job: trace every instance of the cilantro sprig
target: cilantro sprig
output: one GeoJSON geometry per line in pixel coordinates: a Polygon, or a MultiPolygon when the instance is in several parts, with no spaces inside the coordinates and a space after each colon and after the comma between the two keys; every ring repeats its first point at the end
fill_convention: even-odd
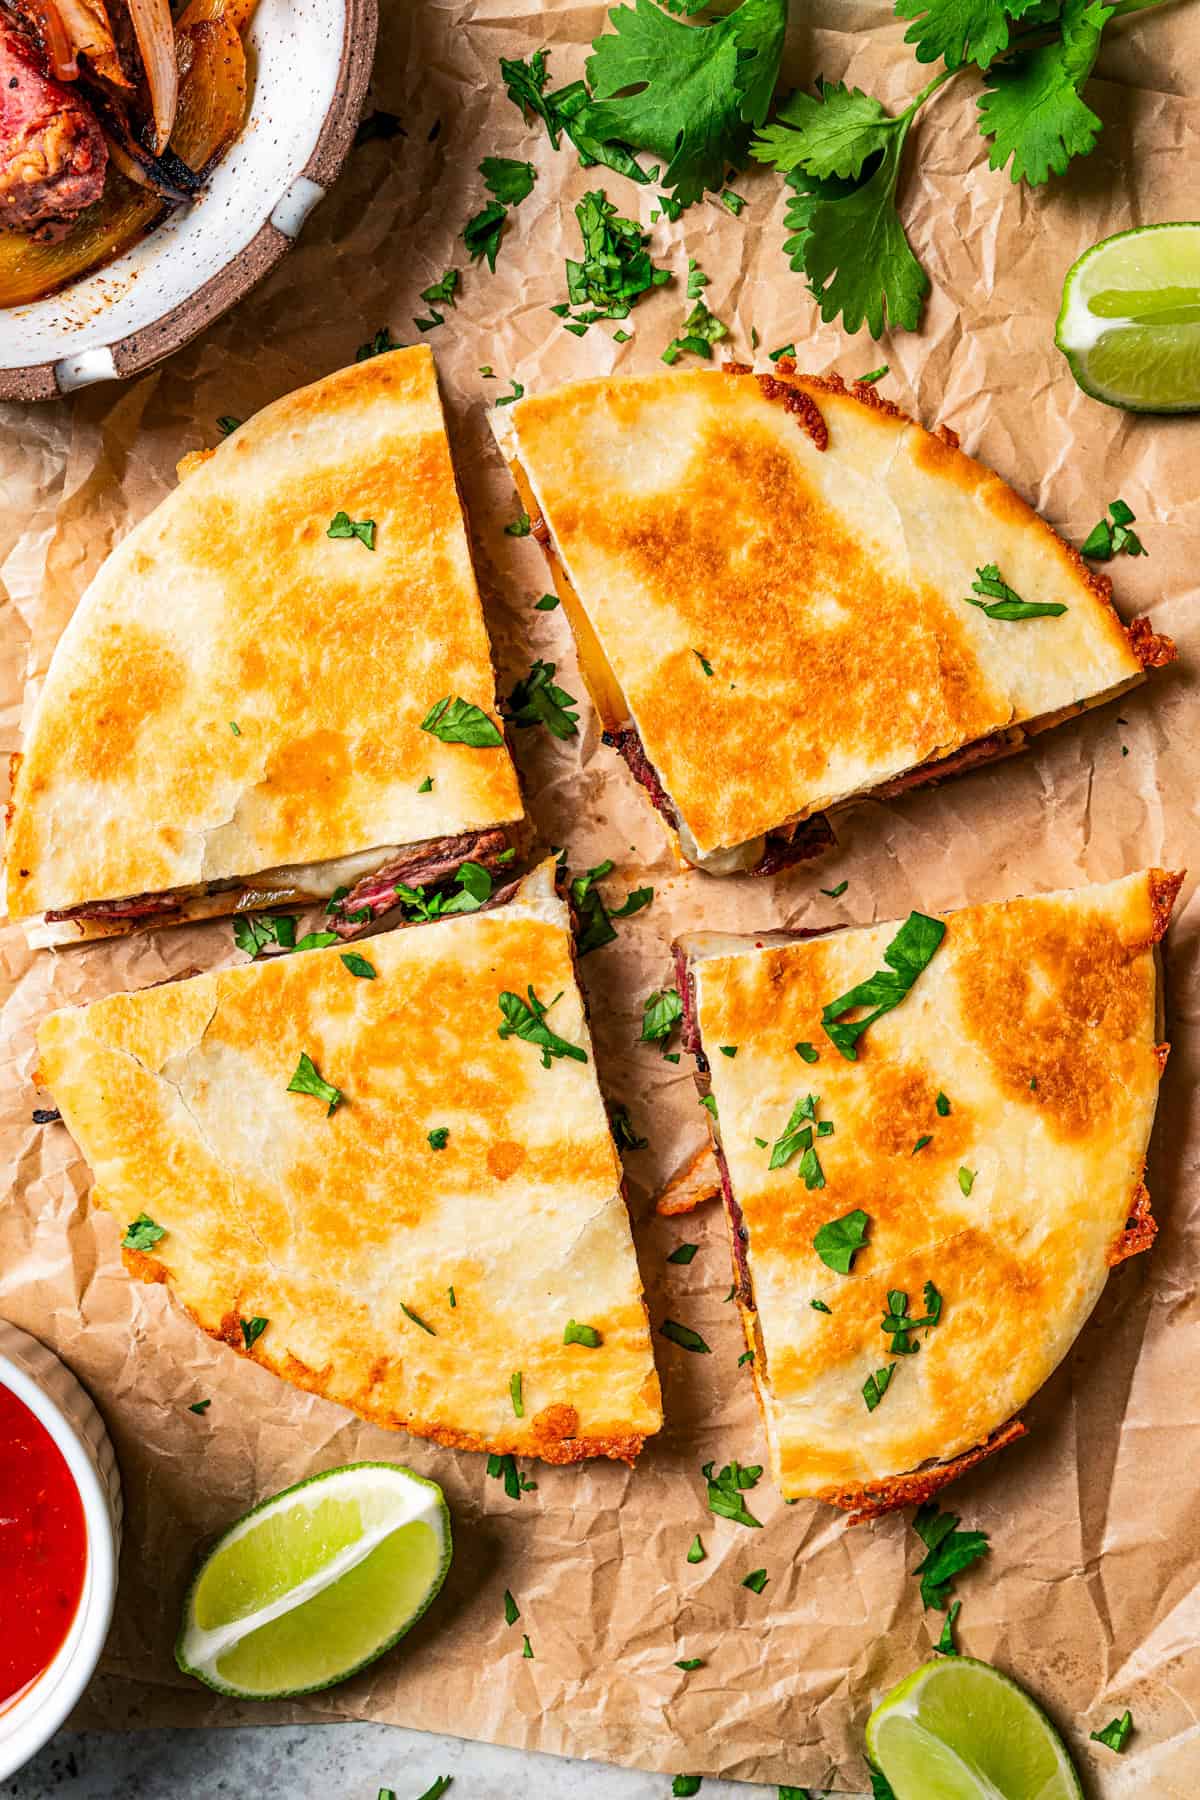
{"type": "Polygon", "coordinates": [[[763,1472],[762,1465],[744,1467],[735,1460],[714,1475],[715,1464],[711,1462],[704,1465],[701,1472],[707,1482],[707,1500],[711,1513],[748,1527],[761,1528],[761,1522],[748,1510],[742,1497],[744,1492],[756,1486],[763,1472]]]}
{"type": "Polygon", "coordinates": [[[540,1001],[530,984],[527,988],[528,1003],[514,993],[505,990],[499,997],[499,1007],[504,1019],[497,1032],[502,1040],[514,1035],[537,1046],[541,1050],[543,1067],[549,1069],[554,1058],[564,1058],[586,1063],[588,1059],[586,1051],[559,1036],[543,1021],[561,994],[547,1004],[540,1001]]]}
{"type": "Polygon", "coordinates": [[[879,1018],[896,1007],[906,998],[917,978],[928,965],[944,937],[946,928],[943,922],[913,911],[884,951],[884,962],[889,966],[823,1006],[822,1025],[827,1035],[845,1059],[857,1061],[857,1043],[865,1031],[879,1018]],[[844,1015],[860,1007],[872,1008],[867,1017],[851,1022],[844,1015]]]}
{"type": "Polygon", "coordinates": [[[919,1508],[913,1520],[913,1528],[926,1547],[927,1553],[914,1572],[920,1579],[921,1599],[925,1607],[946,1611],[956,1578],[990,1551],[988,1536],[980,1531],[962,1532],[958,1530],[959,1516],[940,1512],[935,1502],[927,1502],[919,1508]]]}
{"type": "Polygon", "coordinates": [[[518,729],[527,729],[543,723],[557,739],[564,740],[578,734],[578,700],[553,682],[557,665],[537,658],[526,676],[517,681],[510,693],[506,704],[509,718],[518,729]]]}

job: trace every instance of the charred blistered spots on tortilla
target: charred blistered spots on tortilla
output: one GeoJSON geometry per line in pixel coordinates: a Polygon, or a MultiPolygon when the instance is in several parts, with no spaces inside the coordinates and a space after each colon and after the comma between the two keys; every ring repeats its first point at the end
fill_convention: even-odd
{"type": "Polygon", "coordinates": [[[300,831],[313,811],[333,815],[340,811],[349,794],[353,779],[353,766],[348,743],[343,733],[319,728],[305,737],[285,742],[269,761],[258,787],[258,792],[264,800],[271,802],[282,824],[300,831]]]}
{"type": "Polygon", "coordinates": [[[527,1154],[525,1148],[518,1142],[508,1139],[503,1139],[490,1143],[487,1148],[486,1159],[488,1171],[500,1182],[508,1181],[525,1163],[527,1154]]]}
{"type": "Polygon", "coordinates": [[[1036,1109],[1053,1135],[1067,1141],[1082,1139],[1126,1109],[1126,1096],[1141,1080],[1156,1078],[1153,1052],[1155,987],[1152,960],[1145,952],[1126,948],[1111,920],[1049,905],[960,914],[950,922],[958,954],[951,964],[963,1023],[1009,1098],[1036,1109]]]}
{"type": "Polygon", "coordinates": [[[917,1178],[928,1180],[932,1171],[949,1158],[957,1165],[974,1137],[973,1110],[957,1096],[945,1118],[936,1113],[937,1093],[953,1086],[953,1067],[940,1077],[923,1065],[900,1061],[892,1054],[874,1055],[870,1032],[859,1045],[859,1064],[866,1084],[854,1137],[883,1156],[896,1156],[918,1162],[917,1178]],[[925,1136],[931,1140],[914,1156],[914,1145],[925,1136]]]}
{"type": "Polygon", "coordinates": [[[87,662],[87,671],[72,690],[71,729],[62,731],[57,749],[57,762],[76,774],[101,780],[128,776],[144,735],[157,738],[161,730],[159,718],[170,715],[187,689],[190,673],[169,639],[135,621],[113,622],[104,628],[97,654],[87,662]],[[88,720],[88,730],[79,729],[80,720],[88,720]]]}
{"type": "MultiPolygon", "coordinates": [[[[793,945],[765,949],[756,956],[735,956],[701,964],[704,1036],[709,1043],[760,1045],[763,1055],[787,1054],[798,1039],[821,1044],[827,1043],[820,1025],[822,1006],[847,984],[829,970],[829,951],[819,938],[806,945],[804,955],[798,956],[793,945]]],[[[797,1070],[804,1067],[796,1057],[797,1070]]]]}

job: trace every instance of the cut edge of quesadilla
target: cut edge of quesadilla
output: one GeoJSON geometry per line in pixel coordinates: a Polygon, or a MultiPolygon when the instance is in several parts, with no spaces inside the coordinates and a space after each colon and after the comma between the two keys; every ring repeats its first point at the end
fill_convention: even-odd
{"type": "Polygon", "coordinates": [[[58,642],[11,773],[6,852],[8,913],[40,948],[232,913],[336,899],[343,914],[374,920],[391,904],[394,882],[439,888],[468,860],[493,870],[527,851],[530,833],[496,695],[495,675],[432,355],[421,345],[350,366],[268,404],[214,449],[182,458],[179,486],[120,542],[97,571],[58,642]],[[184,591],[191,611],[174,613],[164,598],[184,591]],[[463,709],[463,721],[441,726],[444,707],[463,709]]]}
{"type": "MultiPolygon", "coordinates": [[[[983,1460],[1026,1434],[1020,1413],[1070,1351],[1113,1267],[1150,1248],[1158,1232],[1144,1175],[1159,1083],[1168,1058],[1160,945],[1185,874],[1151,868],[1106,884],[967,908],[940,917],[954,946],[965,925],[968,943],[960,964],[969,975],[985,953],[990,961],[973,1024],[964,1032],[948,989],[961,980],[955,966],[942,962],[939,987],[932,991],[927,974],[917,976],[903,998],[884,1007],[862,1039],[863,1058],[848,1059],[824,1033],[820,1013],[804,1008],[804,974],[793,954],[811,944],[819,957],[870,938],[875,966],[899,924],[742,935],[690,932],[674,944],[684,1046],[696,1059],[696,1083],[705,1104],[715,1170],[729,1233],[734,1287],[776,1483],[787,1498],[816,1498],[849,1513],[854,1524],[927,1499],[983,1460]],[[1112,1217],[1088,1251],[1093,1265],[1079,1281],[1073,1319],[1023,1386],[1016,1379],[999,1416],[988,1416],[972,1431],[969,1403],[946,1387],[944,1429],[951,1442],[929,1441],[937,1426],[918,1421],[905,1440],[923,1453],[897,1457],[896,1467],[865,1470],[826,1481],[821,1474],[820,1396],[814,1403],[809,1444],[796,1432],[797,1459],[788,1475],[783,1468],[789,1422],[772,1386],[772,1349],[792,1374],[803,1356],[781,1328],[778,1267],[771,1272],[773,1318],[765,1330],[755,1287],[756,1244],[727,1154],[727,1138],[735,1137],[732,1154],[745,1168],[746,1137],[764,1154],[786,1118],[777,1104],[768,1136],[752,1135],[736,1109],[722,1122],[721,1100],[714,1090],[728,1086],[734,1069],[754,1094],[812,1089],[811,1127],[778,1170],[779,1184],[764,1214],[761,1188],[751,1205],[752,1221],[767,1241],[759,1257],[795,1256],[794,1276],[784,1271],[796,1294],[811,1295],[790,1320],[798,1339],[809,1315],[848,1332],[848,1339],[810,1352],[810,1380],[815,1390],[825,1367],[858,1363],[836,1405],[843,1406],[864,1376],[861,1417],[852,1411],[851,1424],[864,1432],[887,1408],[893,1376],[910,1379],[911,1357],[929,1367],[931,1353],[892,1349],[878,1330],[880,1316],[922,1312],[915,1261],[926,1278],[939,1279],[937,1250],[952,1251],[974,1231],[982,1240],[978,1263],[985,1299],[970,1291],[971,1263],[964,1260],[958,1271],[967,1292],[956,1296],[945,1276],[933,1307],[939,1318],[924,1333],[924,1345],[944,1351],[942,1308],[950,1322],[957,1299],[962,1313],[973,1307],[980,1345],[993,1344],[996,1330],[1004,1337],[1006,1358],[1018,1354],[1013,1340],[1036,1335],[1038,1283],[1010,1244],[972,1224],[970,1210],[976,1192],[1003,1220],[1006,1201],[1019,1221],[1016,1180],[1007,1188],[1000,1182],[1004,1151],[988,1140],[987,1118],[1003,1116],[1009,1141],[1029,1131],[1034,1179],[1042,1189],[1055,1184],[1054,1163],[1057,1157],[1063,1194],[1072,1179],[1086,1191],[1085,1209],[1109,1207],[1112,1217]],[[961,1198],[951,1200],[945,1218],[954,1229],[934,1235],[916,1258],[896,1235],[900,1206],[939,1128],[962,1131],[982,1109],[984,1121],[972,1151],[967,1141],[954,1148],[944,1169],[936,1164],[927,1192],[908,1197],[924,1234],[956,1183],[961,1198]],[[825,1274],[825,1258],[811,1241],[813,1218],[844,1223],[855,1216],[848,1199],[863,1201],[855,1231],[866,1235],[844,1273],[825,1274]],[[866,1275],[874,1304],[868,1316],[838,1325],[839,1295],[848,1307],[856,1276],[874,1268],[872,1192],[878,1197],[882,1230],[891,1231],[879,1276],[866,1275]],[[736,1036],[733,1014],[754,1020],[756,963],[767,985],[757,996],[770,1049],[753,1067],[753,1044],[727,1044],[735,1059],[709,1053],[719,1038],[736,1036]],[[1129,1144],[1110,1120],[1111,1154],[1129,1169],[1129,1183],[1104,1192],[1105,1138],[1098,1110],[1105,1100],[1130,1112],[1122,1128],[1133,1141],[1129,1144]],[[847,1115],[850,1139],[866,1139],[870,1147],[851,1174],[861,1192],[839,1191],[834,1160],[847,1140],[847,1115]],[[1001,1002],[1007,1007],[1027,1010],[1002,1031],[999,1049],[988,1047],[986,1009],[1001,1002]],[[1057,1008],[1095,1006],[1099,994],[1100,1017],[1073,1018],[1079,1069],[1073,1072],[1068,1031],[1058,1025],[1057,1008]],[[716,1037],[703,1027],[705,963],[718,965],[716,1037]],[[875,1109],[853,1113],[846,1081],[863,1081],[875,1087],[875,1109]],[[905,1137],[905,1118],[916,1094],[921,1094],[929,1131],[905,1137]],[[1012,1333],[1004,1333],[1005,1291],[1024,1295],[1012,1333]],[[1115,1023],[1131,1035],[1114,1043],[1111,1064],[1105,1069],[1103,1035],[1115,1023]],[[794,1155],[802,1140],[815,1150],[815,1165],[797,1177],[794,1155]],[[1047,967],[1038,957],[1065,960],[1057,992],[1048,986],[1047,967]],[[985,1161],[1002,1197],[994,1202],[983,1186],[985,1161]],[[810,1196],[816,1200],[804,1225],[788,1209],[804,1209],[810,1196]],[[1141,1081],[1140,1115],[1129,1097],[1141,1081]],[[869,1401],[866,1388],[879,1376],[884,1382],[869,1401]],[[807,1452],[812,1452],[813,1478],[801,1467],[807,1452]],[[967,1428],[953,1440],[960,1412],[967,1428]],[[1093,1098],[1080,1094],[1084,1083],[1094,1085],[1093,1098]],[[1088,1171],[1088,1160],[1100,1164],[1101,1176],[1088,1171]],[[828,1137],[819,1134],[822,1119],[830,1126],[828,1137]],[[1152,995],[1138,990],[1151,981],[1152,995]]],[[[1029,1198],[1029,1233],[1045,1228],[1055,1205],[1067,1206],[1057,1193],[1042,1209],[1029,1198]]],[[[831,1000],[870,974],[836,965],[831,1000]]],[[[804,1389],[797,1376],[792,1424],[801,1416],[804,1389]]],[[[708,1188],[699,1157],[689,1171],[700,1190],[708,1188]]],[[[982,1360],[981,1350],[958,1342],[953,1354],[982,1360]]],[[[1051,1268],[1049,1283],[1061,1276],[1065,1292],[1072,1270],[1051,1268]]],[[[830,1448],[831,1465],[846,1461],[844,1429],[841,1453],[830,1448]]],[[[1003,1386],[984,1364],[979,1379],[1003,1386]]],[[[938,1380],[950,1385],[955,1379],[939,1367],[938,1380]]],[[[938,969],[937,952],[925,967],[938,969]]],[[[872,1008],[879,997],[859,1003],[872,1008]]]]}
{"type": "Polygon", "coordinates": [[[461,1449],[569,1465],[594,1457],[632,1462],[663,1421],[649,1322],[615,1143],[595,1073],[584,1002],[573,976],[574,940],[551,858],[520,880],[500,906],[363,941],[372,975],[342,967],[337,947],[222,970],[52,1013],[39,1027],[37,1082],[48,1089],[94,1174],[92,1201],[119,1221],[151,1226],[146,1249],[123,1242],[122,1259],[132,1277],[165,1287],[201,1331],[298,1388],[333,1400],[371,1422],[461,1449]],[[262,1188],[247,1171],[247,1139],[219,1141],[221,1106],[235,1094],[246,1114],[268,1112],[295,1122],[280,1133],[266,1120],[262,1188]],[[531,973],[557,1043],[541,1062],[541,1038],[506,1022],[499,990],[531,973]],[[294,1027],[313,1052],[315,1082],[339,1074],[351,1089],[325,1110],[325,1092],[284,1085],[295,1058],[294,1027]],[[448,1063],[444,1085],[428,1064],[467,1013],[481,1029],[448,1063]],[[421,998],[450,994],[421,1051],[421,998]],[[311,1133],[347,1131],[350,1140],[309,1151],[311,1133]],[[529,1167],[526,1206],[505,1184],[529,1167]],[[415,1226],[406,1213],[429,1189],[434,1198],[415,1226]],[[246,1055],[272,1065],[268,1089],[256,1072],[246,1055]],[[356,1242],[352,1222],[369,1205],[370,1222],[356,1242]],[[241,1246],[223,1247],[225,1215],[241,1246]],[[417,1038],[403,1069],[396,1045],[417,1038]],[[388,1012],[387,981],[403,986],[388,1012]],[[385,1086],[394,1064],[402,1094],[385,1086]],[[427,1136],[430,1118],[453,1122],[427,1136]],[[358,1172],[360,1212],[349,1204],[358,1172]],[[409,1184],[405,1162],[423,1165],[409,1184]],[[283,1168],[298,1141],[301,1161],[283,1168]]]}
{"type": "MultiPolygon", "coordinates": [[[[868,384],[846,385],[838,375],[802,376],[791,359],[783,358],[773,370],[756,372],[747,365],[727,362],[720,370],[569,384],[545,397],[603,388],[753,376],[767,400],[780,402],[822,453],[830,436],[821,408],[847,404],[920,433],[928,457],[954,460],[996,488],[996,506],[1033,523],[1062,560],[1064,581],[1074,581],[1079,594],[1113,620],[1125,669],[1098,691],[1029,717],[1012,717],[989,731],[940,746],[910,766],[896,768],[881,779],[818,798],[742,842],[702,846],[644,742],[642,727],[604,648],[599,628],[589,613],[586,584],[578,580],[554,531],[553,508],[543,503],[540,484],[521,447],[521,411],[542,398],[535,395],[492,419],[492,426],[573,633],[582,674],[603,728],[604,741],[618,752],[665,825],[680,863],[716,874],[743,872],[766,875],[823,854],[835,841],[829,817],[866,799],[886,800],[1022,752],[1043,732],[1121,696],[1144,680],[1147,670],[1174,661],[1176,648],[1141,616],[1125,627],[1112,605],[1112,580],[1088,567],[1079,554],[987,467],[960,451],[957,435],[946,426],[930,434],[868,384]]],[[[692,651],[710,673],[704,654],[692,651]]]]}

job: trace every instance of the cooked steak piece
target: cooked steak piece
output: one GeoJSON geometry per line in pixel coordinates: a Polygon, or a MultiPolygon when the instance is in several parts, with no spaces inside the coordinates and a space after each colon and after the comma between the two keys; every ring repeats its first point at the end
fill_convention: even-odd
{"type": "Polygon", "coordinates": [[[503,827],[432,839],[405,848],[378,869],[360,879],[341,900],[331,918],[331,927],[343,937],[353,936],[357,927],[367,922],[361,915],[368,912],[372,920],[398,905],[397,887],[435,888],[451,880],[465,861],[477,862],[493,876],[502,865],[497,860],[510,848],[508,833],[503,827]]]}
{"type": "Polygon", "coordinates": [[[57,242],[68,233],[82,211],[99,199],[104,185],[108,154],[104,136],[90,108],[78,93],[50,78],[35,43],[0,12],[0,229],[21,232],[41,242],[57,242]]]}

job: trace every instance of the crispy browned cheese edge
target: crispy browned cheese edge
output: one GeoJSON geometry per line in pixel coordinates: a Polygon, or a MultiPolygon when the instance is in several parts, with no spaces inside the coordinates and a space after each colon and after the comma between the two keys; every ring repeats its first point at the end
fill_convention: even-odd
{"type": "Polygon", "coordinates": [[[1024,1436],[1027,1430],[1019,1418],[1014,1418],[998,1428],[981,1444],[948,1461],[931,1464],[926,1468],[868,1483],[863,1486],[824,1490],[816,1498],[850,1513],[849,1525],[869,1522],[892,1511],[923,1503],[988,1457],[1024,1436]]]}
{"type": "Polygon", "coordinates": [[[690,1213],[706,1201],[719,1198],[721,1194],[721,1182],[711,1143],[702,1144],[691,1158],[673,1173],[655,1200],[655,1212],[660,1216],[672,1217],[690,1213]]]}

